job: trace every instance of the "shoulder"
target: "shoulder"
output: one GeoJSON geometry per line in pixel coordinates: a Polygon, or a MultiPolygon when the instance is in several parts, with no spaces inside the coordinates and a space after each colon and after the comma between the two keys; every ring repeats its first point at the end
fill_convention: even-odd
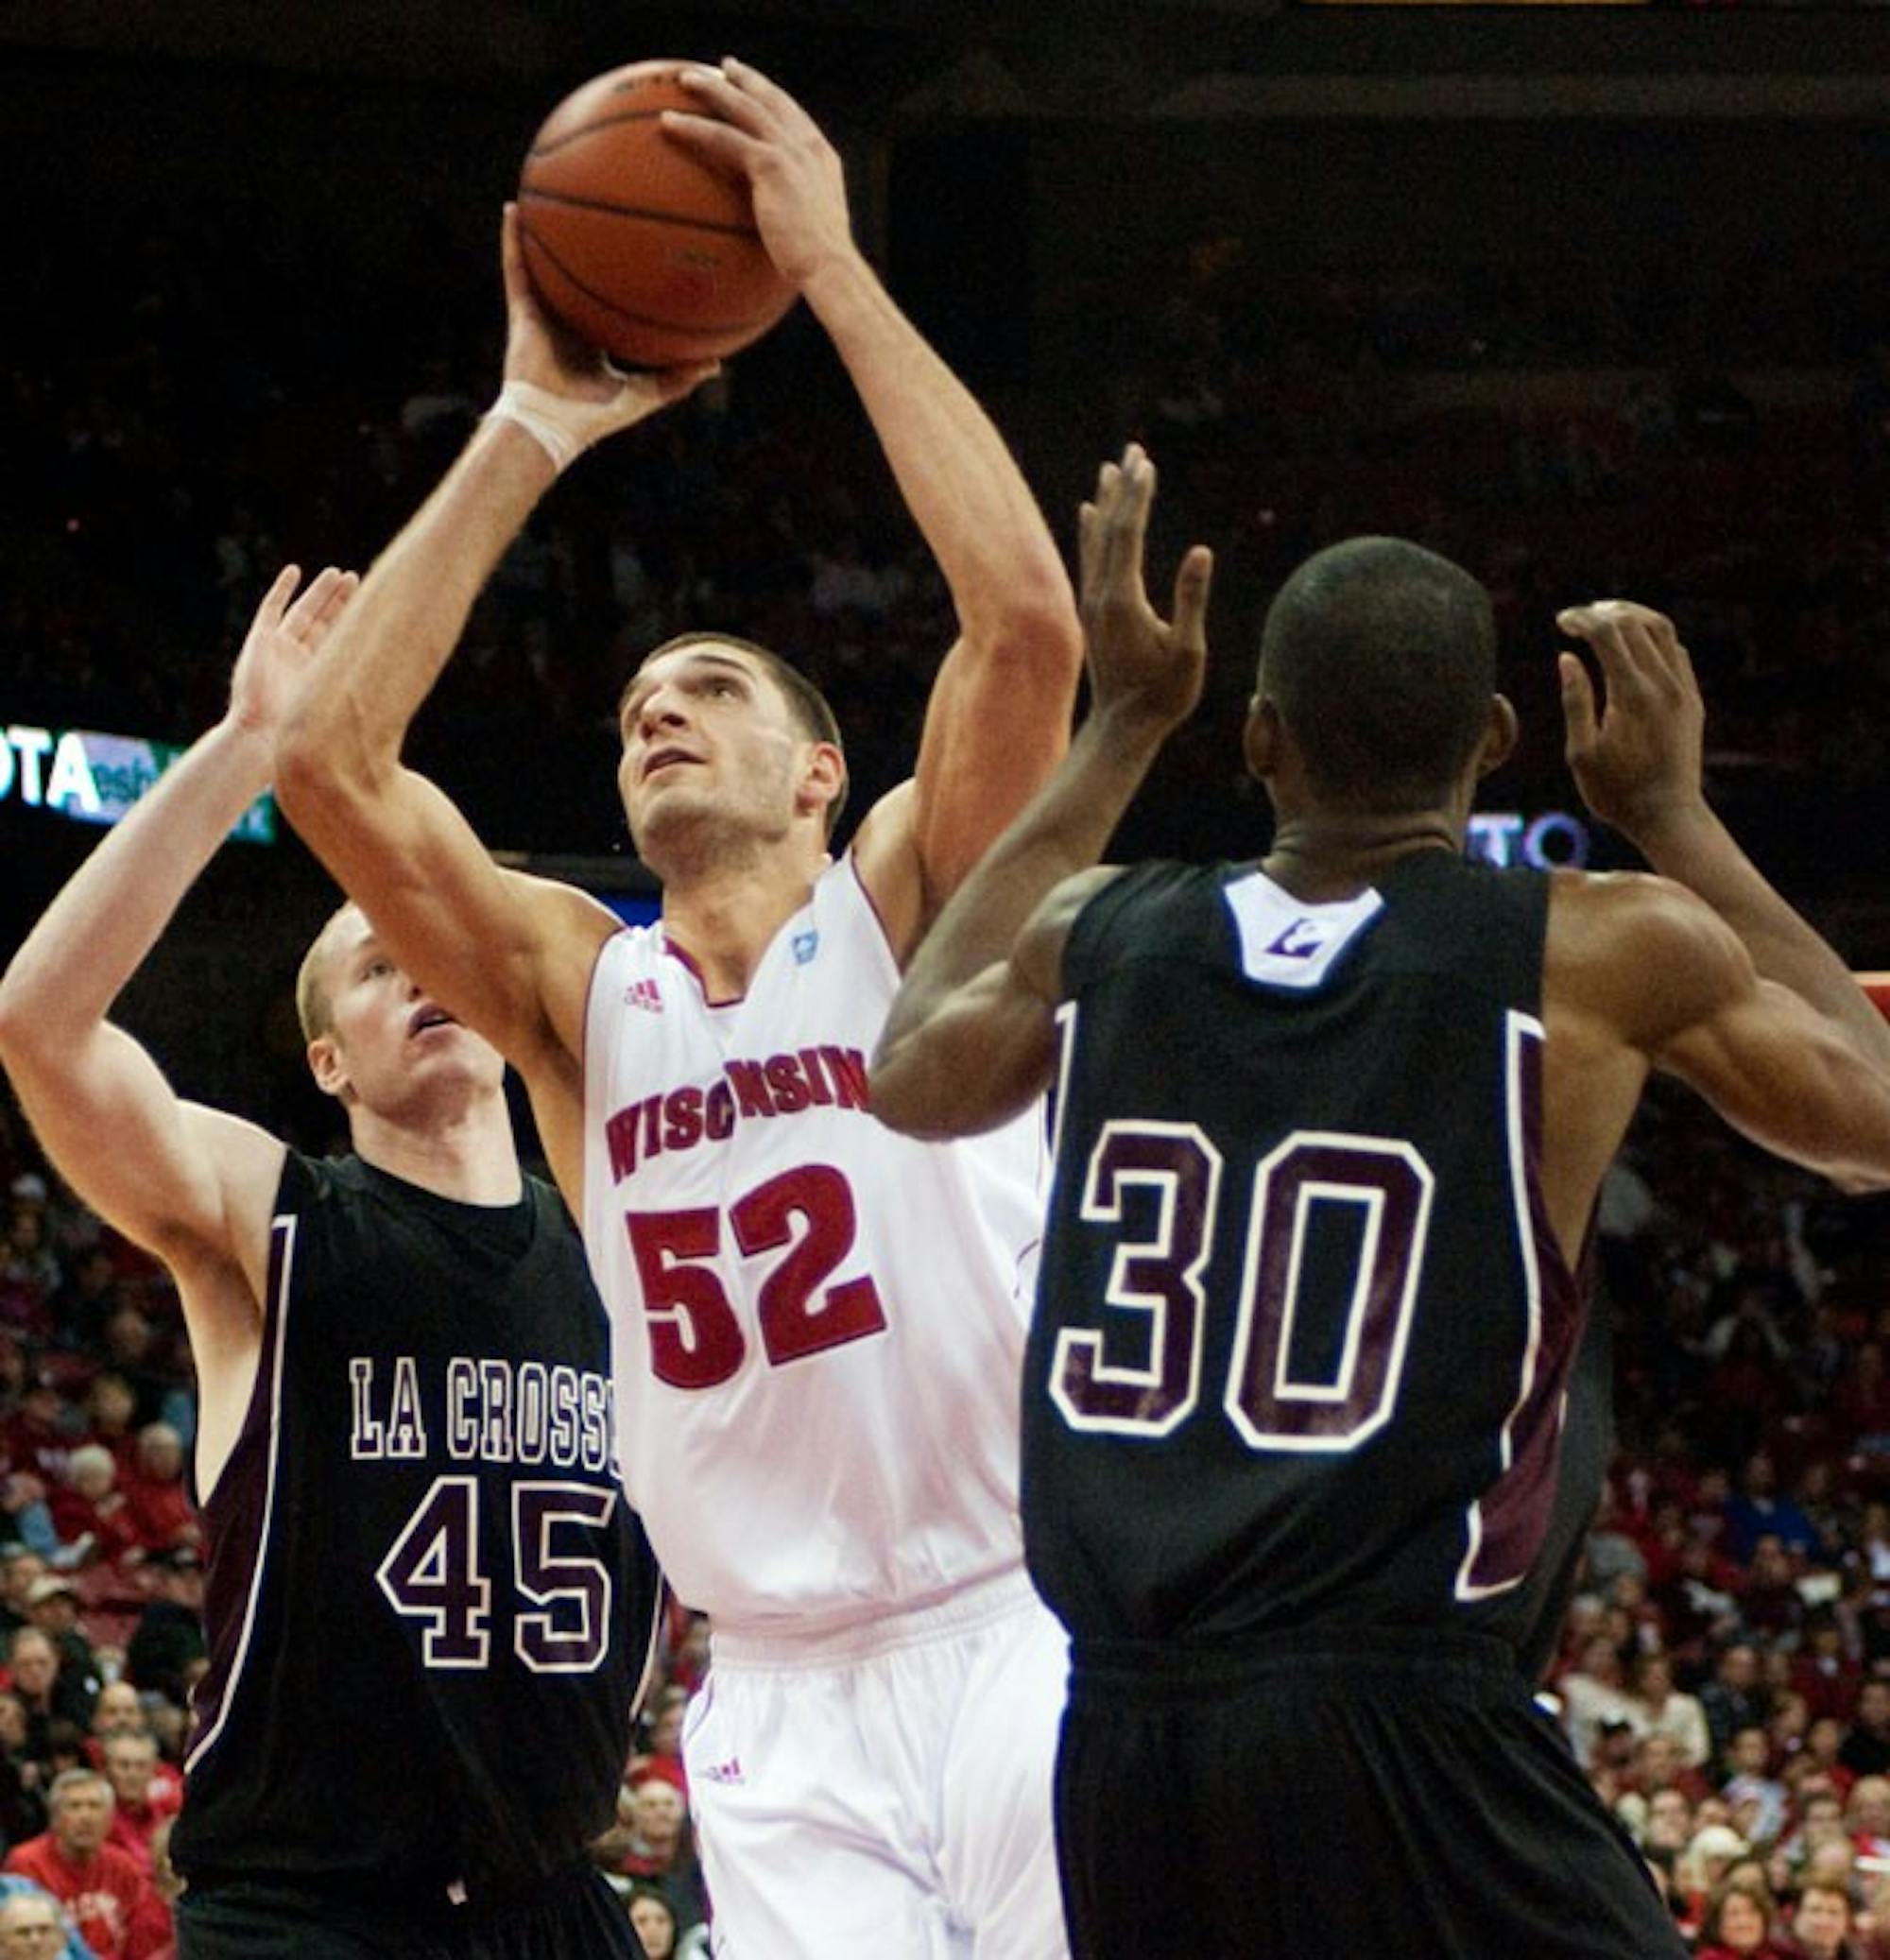
{"type": "Polygon", "coordinates": [[[1065,970],[1065,954],[1073,931],[1101,895],[1112,888],[1125,890],[1126,868],[1099,865],[1064,879],[1047,894],[1027,921],[1018,940],[1012,959],[1022,978],[1047,1000],[1057,1001],[1070,989],[1070,978],[1065,970]]]}
{"type": "Polygon", "coordinates": [[[1545,1000],[1557,1007],[1598,1015],[1635,1046],[1657,1050],[1675,1031],[1695,1024],[1758,985],[1756,969],[1735,932],[1703,900],[1677,884],[1651,873],[1553,873],[1545,976],[1545,1000]]]}

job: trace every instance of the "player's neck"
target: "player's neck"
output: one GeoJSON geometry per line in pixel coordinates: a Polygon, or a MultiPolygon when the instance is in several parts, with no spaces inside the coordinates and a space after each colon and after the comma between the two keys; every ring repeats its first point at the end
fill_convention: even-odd
{"type": "Polygon", "coordinates": [[[827,859],[809,864],[803,852],[791,856],[772,856],[735,867],[725,867],[664,887],[662,920],[665,936],[685,954],[700,973],[705,991],[712,1002],[745,996],[757,968],[782,925],[806,903],[814,883],[827,859]]]}
{"type": "Polygon", "coordinates": [[[356,1154],[378,1169],[444,1197],[467,1204],[501,1206],[517,1202],[524,1184],[504,1092],[492,1092],[440,1109],[391,1117],[356,1107],[352,1115],[352,1136],[356,1154]]]}
{"type": "Polygon", "coordinates": [[[1416,851],[1440,850],[1461,852],[1464,841],[1446,813],[1435,810],[1397,814],[1314,812],[1280,817],[1271,848],[1261,865],[1266,875],[1299,901],[1312,904],[1352,898],[1383,877],[1397,862],[1416,851]]]}

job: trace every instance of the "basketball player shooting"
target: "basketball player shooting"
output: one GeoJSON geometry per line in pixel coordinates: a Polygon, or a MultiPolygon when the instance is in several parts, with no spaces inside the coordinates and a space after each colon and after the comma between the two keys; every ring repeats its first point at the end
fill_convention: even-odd
{"type": "Polygon", "coordinates": [[[1497,694],[1489,597],[1463,570],[1401,540],[1349,540],[1300,565],[1269,609],[1244,748],[1277,818],[1272,850],[1257,863],[1097,868],[1092,861],[1199,682],[1206,559],[1185,560],[1171,626],[1143,596],[1141,559],[1154,470],[1131,449],[1082,517],[1093,707],[1057,774],[959,890],[910,967],[872,1074],[875,1109],[899,1130],[968,1135],[1025,1107],[1057,1075],[1057,1160],[1023,1395],[1028,1568],[1073,1638],[1072,1689],[1059,1756],[1057,1825],[1074,1951],[1087,1960],[1174,1953],[1520,1953],[1557,1960],[1641,1960],[1683,1950],[1644,1870],[1530,1695],[1531,1590],[1557,1474],[1563,1385],[1585,1314],[1578,1270],[1600,1183],[1653,1070],[1676,1075],[1750,1138],[1853,1189],[1890,1185],[1890,1034],[1830,947],[1771,889],[1708,808],[1700,787],[1700,698],[1672,623],[1624,601],[1572,608],[1559,622],[1599,662],[1605,706],[1573,651],[1560,662],[1570,762],[1593,813],[1625,832],[1662,876],[1498,871],[1463,856],[1475,783],[1510,748],[1515,715],[1497,694]],[[1159,1779],[1179,1860],[1148,1859],[1146,1792],[1159,1779]]]}
{"type": "Polygon", "coordinates": [[[185,1798],[171,1850],[188,1883],[178,1909],[185,1960],[252,1960],[261,1952],[354,1960],[396,1952],[422,1960],[631,1960],[635,1942],[587,1848],[612,1818],[637,1687],[654,1637],[658,1578],[614,1475],[608,1421],[608,1327],[558,1195],[520,1169],[497,1052],[413,988],[354,906],[337,912],[309,949],[298,992],[314,1074],[345,1109],[354,1153],[313,1161],[250,1122],[178,1096],[143,1045],[105,1017],[219,843],[270,780],[276,733],[355,582],[329,569],[295,599],[291,567],[265,597],[232,678],[230,710],[104,839],[37,923],[0,982],[0,1054],[48,1154],[86,1201],[176,1276],[201,1401],[195,1465],[210,1545],[205,1617],[210,1666],[194,1693],[185,1798]]]}
{"type": "Polygon", "coordinates": [[[651,653],[623,696],[618,782],[635,846],[664,885],[661,927],[628,932],[587,894],[498,868],[442,793],[401,765],[402,741],[498,559],[566,461],[688,389],[698,370],[626,381],[550,328],[532,299],[507,221],[506,393],[427,504],[370,572],[284,744],[279,790],[298,829],[376,920],[398,961],[518,1066],[616,1325],[616,1407],[627,1483],[679,1597],[713,1619],[713,1674],[684,1733],[719,1951],[748,1960],[878,1960],[881,1955],[1043,1960],[1065,1951],[1050,1834],[1050,1775],[1067,1655],[1022,1570],[1015,1413],[1029,1268],[1041,1220],[1041,1126],[1030,1115],[977,1144],[933,1147],[888,1137],[866,1111],[865,1067],[902,966],[942,903],[1063,753],[1081,655],[1068,575],[1017,468],[981,408],[897,309],[853,243],[839,160],[805,111],[751,67],[687,70],[702,115],[664,118],[676,139],[747,180],[765,246],[835,344],[952,593],[961,632],[936,675],[912,778],[868,811],[839,863],[827,851],[847,772],[833,713],[798,673],[760,647],[720,633],[688,635],[651,653]]]}

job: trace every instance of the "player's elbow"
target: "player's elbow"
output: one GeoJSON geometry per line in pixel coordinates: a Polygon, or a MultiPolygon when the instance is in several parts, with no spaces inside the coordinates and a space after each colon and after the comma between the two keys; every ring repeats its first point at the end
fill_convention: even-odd
{"type": "Polygon", "coordinates": [[[873,1117],[894,1132],[926,1142],[941,1141],[957,1132],[942,1127],[926,1070],[916,1065],[908,1045],[896,1040],[883,1045],[871,1061],[868,1076],[868,1108],[873,1117]]]}
{"type": "Polygon", "coordinates": [[[17,958],[0,977],[0,1069],[17,1079],[30,1067],[46,1060],[63,1038],[51,1010],[58,1005],[23,969],[24,962],[17,958]]]}
{"type": "Polygon", "coordinates": [[[1083,660],[1083,636],[1075,604],[1060,564],[1028,573],[992,597],[977,616],[965,619],[966,635],[988,659],[1017,667],[1021,676],[1074,691],[1083,660]]]}
{"type": "Polygon", "coordinates": [[[326,715],[300,712],[291,717],[279,741],[275,756],[275,795],[285,815],[305,839],[316,836],[372,797],[374,775],[356,745],[343,739],[326,715]]]}

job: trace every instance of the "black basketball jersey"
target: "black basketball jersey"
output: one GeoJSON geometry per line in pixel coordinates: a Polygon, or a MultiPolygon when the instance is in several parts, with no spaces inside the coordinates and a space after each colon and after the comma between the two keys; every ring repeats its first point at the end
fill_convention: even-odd
{"type": "Polygon", "coordinates": [[[1450,1626],[1524,1640],[1540,1603],[1525,1595],[1555,1498],[1564,1380],[1581,1331],[1582,1297],[1548,1229],[1538,1186],[1546,882],[1427,851],[1401,859],[1375,888],[1344,904],[1302,905],[1251,866],[1146,866],[1109,884],[1080,913],[1066,942],[1055,1183],[1025,1374],[1022,1500],[1027,1558],[1040,1590],[1078,1640],[1214,1639],[1286,1629],[1450,1626]]]}
{"type": "Polygon", "coordinates": [[[208,1672],[197,1691],[175,1860],[191,1878],[263,1875],[424,1903],[455,1890],[508,1890],[569,1866],[610,1822],[660,1602],[655,1563],[618,1483],[612,1446],[608,1327],[576,1233],[555,1192],[532,1178],[517,1207],[470,1207],[413,1187],[353,1158],[323,1161],[289,1154],[278,1195],[261,1366],[241,1436],[206,1504],[208,1672]]]}

